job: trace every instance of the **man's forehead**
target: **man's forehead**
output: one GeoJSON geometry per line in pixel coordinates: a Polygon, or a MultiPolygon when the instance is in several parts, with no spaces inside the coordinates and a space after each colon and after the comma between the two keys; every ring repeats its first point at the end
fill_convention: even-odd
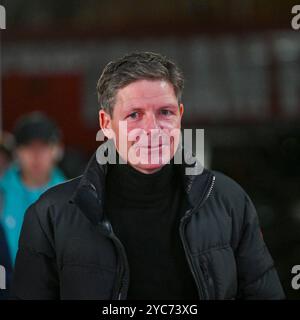
{"type": "Polygon", "coordinates": [[[153,81],[147,80],[141,80],[134,82],[119,90],[116,97],[116,104],[121,104],[123,108],[142,107],[148,103],[168,104],[172,104],[177,103],[177,99],[172,84],[164,80],[157,80],[153,81]]]}

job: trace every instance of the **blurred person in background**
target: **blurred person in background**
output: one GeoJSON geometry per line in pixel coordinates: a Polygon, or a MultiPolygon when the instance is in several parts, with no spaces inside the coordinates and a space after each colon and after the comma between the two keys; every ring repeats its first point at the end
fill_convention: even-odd
{"type": "Polygon", "coordinates": [[[12,156],[13,151],[14,141],[13,135],[7,132],[3,132],[1,137],[0,140],[0,177],[4,173],[11,163],[13,159],[13,154],[12,156]]]}
{"type": "Polygon", "coordinates": [[[18,242],[24,215],[27,208],[38,199],[41,194],[49,188],[62,182],[65,180],[63,173],[55,166],[61,154],[60,135],[60,131],[54,122],[38,111],[24,116],[18,120],[14,130],[15,142],[15,160],[2,176],[0,180],[0,194],[1,198],[0,219],[8,245],[9,253],[12,265],[14,265],[15,258],[18,247],[18,242]]]}
{"type": "MultiPolygon", "coordinates": [[[[6,271],[6,290],[0,290],[0,300],[7,299],[8,297],[9,288],[8,286],[10,282],[12,271],[11,261],[9,253],[7,241],[4,232],[4,230],[0,220],[0,266],[4,267],[6,271]]],[[[11,163],[13,158],[12,154],[13,152],[13,142],[14,140],[12,134],[7,132],[3,132],[0,141],[0,177],[4,173],[11,163]]],[[[0,201],[2,200],[0,197],[0,201]]]]}

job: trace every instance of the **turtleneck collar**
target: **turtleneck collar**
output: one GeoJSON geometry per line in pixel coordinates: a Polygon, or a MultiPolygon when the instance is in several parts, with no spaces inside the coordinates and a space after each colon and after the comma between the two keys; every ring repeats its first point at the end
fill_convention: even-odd
{"type": "Polygon", "coordinates": [[[106,183],[106,188],[109,193],[112,193],[125,203],[136,206],[142,203],[142,206],[156,204],[166,197],[174,183],[175,176],[174,164],[170,163],[165,165],[159,170],[151,174],[146,174],[138,171],[129,164],[119,164],[117,160],[117,164],[109,164],[108,169],[106,183]]]}

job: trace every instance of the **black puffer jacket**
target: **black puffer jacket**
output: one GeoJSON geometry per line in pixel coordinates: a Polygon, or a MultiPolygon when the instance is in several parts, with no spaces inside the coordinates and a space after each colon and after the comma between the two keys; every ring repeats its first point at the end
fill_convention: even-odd
{"type": "MultiPolygon", "coordinates": [[[[126,299],[131,276],[125,251],[123,245],[115,235],[103,209],[105,177],[108,165],[99,165],[95,154],[91,159],[83,175],[52,188],[42,195],[39,200],[28,209],[22,229],[13,280],[12,296],[23,299],[126,299]]],[[[185,165],[181,165],[178,172],[182,177],[185,188],[186,207],[182,215],[179,231],[188,263],[198,288],[199,299],[281,299],[285,298],[273,261],[263,239],[255,209],[249,197],[238,184],[223,174],[206,170],[198,175],[184,175],[185,165]]]]}

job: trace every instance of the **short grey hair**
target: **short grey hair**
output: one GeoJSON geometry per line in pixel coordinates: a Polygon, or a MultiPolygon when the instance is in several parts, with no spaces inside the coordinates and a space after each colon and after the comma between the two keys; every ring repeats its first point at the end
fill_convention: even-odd
{"type": "Polygon", "coordinates": [[[98,101],[100,108],[107,112],[112,118],[117,91],[135,81],[142,80],[165,80],[172,84],[176,96],[179,104],[181,101],[182,93],[184,85],[184,80],[183,75],[176,64],[161,54],[150,52],[134,52],[114,61],[109,62],[105,67],[98,81],[96,89],[97,89],[98,101]]]}

